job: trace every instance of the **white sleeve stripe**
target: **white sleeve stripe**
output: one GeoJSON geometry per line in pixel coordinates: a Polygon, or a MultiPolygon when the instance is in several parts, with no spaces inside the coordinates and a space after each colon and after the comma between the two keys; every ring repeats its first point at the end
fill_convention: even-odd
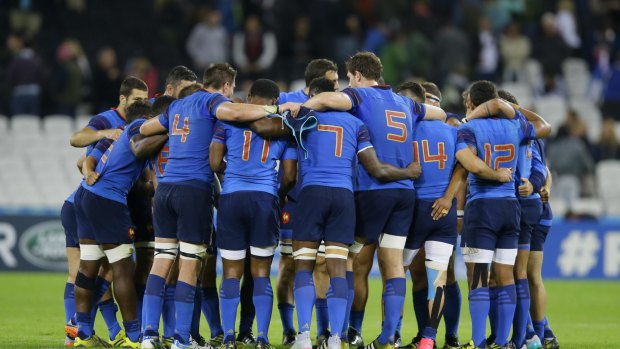
{"type": "Polygon", "coordinates": [[[369,145],[369,146],[363,148],[358,151],[357,154],[358,154],[370,148],[371,148],[375,147],[373,145],[369,145]]]}

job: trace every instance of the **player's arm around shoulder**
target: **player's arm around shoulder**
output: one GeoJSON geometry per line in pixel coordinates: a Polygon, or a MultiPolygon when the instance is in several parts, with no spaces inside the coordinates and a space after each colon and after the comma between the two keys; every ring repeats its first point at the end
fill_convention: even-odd
{"type": "Polygon", "coordinates": [[[145,136],[141,134],[138,134],[131,137],[130,142],[131,151],[137,158],[142,159],[151,157],[157,154],[161,149],[168,139],[168,134],[159,134],[151,136],[145,136]]]}
{"type": "Polygon", "coordinates": [[[374,177],[383,182],[388,182],[409,179],[415,179],[419,177],[421,173],[421,168],[420,164],[416,162],[412,162],[405,168],[400,168],[387,163],[381,162],[378,158],[374,147],[369,146],[360,150],[357,155],[361,163],[368,172],[374,177]]]}
{"type": "Polygon", "coordinates": [[[278,106],[260,105],[241,103],[234,103],[227,101],[219,104],[214,114],[218,120],[234,122],[251,122],[262,118],[269,115],[278,113],[278,106]]]}
{"type": "Polygon", "coordinates": [[[456,151],[456,157],[460,164],[469,172],[482,179],[501,182],[504,183],[512,181],[512,169],[506,168],[491,169],[485,162],[476,155],[475,148],[469,146],[456,151]]]}
{"type": "Polygon", "coordinates": [[[144,122],[140,127],[140,134],[144,136],[150,136],[163,134],[168,132],[168,128],[162,124],[160,119],[166,114],[162,114],[162,116],[152,118],[144,122]]]}
{"type": "Polygon", "coordinates": [[[485,102],[479,105],[468,113],[464,120],[465,122],[470,121],[475,119],[492,117],[497,116],[502,117],[508,119],[512,119],[516,116],[516,112],[512,104],[500,98],[496,98],[485,102]]]}

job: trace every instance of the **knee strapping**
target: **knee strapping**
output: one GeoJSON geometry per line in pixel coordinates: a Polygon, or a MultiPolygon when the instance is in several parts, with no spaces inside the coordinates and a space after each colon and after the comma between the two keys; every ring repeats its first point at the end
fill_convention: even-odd
{"type": "Polygon", "coordinates": [[[252,256],[262,258],[268,258],[273,256],[275,252],[275,250],[277,246],[273,245],[275,246],[259,247],[250,246],[250,252],[252,256]]]}
{"type": "Polygon", "coordinates": [[[488,287],[488,275],[489,271],[488,268],[488,264],[482,263],[475,263],[473,267],[473,274],[471,282],[470,289],[473,290],[477,288],[480,283],[481,287],[488,287]]]}
{"type": "Polygon", "coordinates": [[[82,272],[78,271],[75,281],[75,286],[92,291],[94,291],[96,287],[96,277],[92,278],[89,277],[82,273],[82,272]]]}
{"type": "Polygon", "coordinates": [[[325,249],[325,258],[341,259],[346,260],[348,256],[349,249],[344,247],[338,246],[326,246],[325,249]]]}
{"type": "Polygon", "coordinates": [[[315,249],[303,247],[293,252],[293,256],[294,260],[316,260],[317,250],[318,249],[315,249]]]}
{"type": "Polygon", "coordinates": [[[134,251],[134,246],[131,244],[122,244],[110,249],[105,251],[105,255],[106,255],[110,264],[132,256],[134,251]]]}
{"type": "Polygon", "coordinates": [[[81,260],[90,261],[97,261],[106,256],[103,250],[100,245],[82,244],[84,245],[80,245],[80,258],[81,260]]]}
{"type": "Polygon", "coordinates": [[[156,246],[154,241],[139,241],[141,242],[136,242],[134,245],[136,249],[152,249],[156,246]]]}
{"type": "Polygon", "coordinates": [[[172,260],[176,259],[178,253],[179,245],[178,243],[171,243],[155,242],[154,258],[159,259],[167,259],[172,260]]]}
{"type": "Polygon", "coordinates": [[[220,253],[223,259],[230,260],[241,260],[245,258],[246,256],[246,250],[232,250],[220,249],[220,253]]]}
{"type": "Polygon", "coordinates": [[[404,267],[408,267],[412,262],[415,257],[419,251],[419,249],[409,249],[405,248],[403,251],[403,265],[404,267]]]}
{"type": "MultiPolygon", "coordinates": [[[[441,303],[444,296],[444,292],[445,286],[437,287],[433,290],[434,295],[432,306],[429,319],[429,325],[435,329],[437,329],[441,318],[443,314],[444,308],[441,303]]],[[[429,299],[430,297],[431,290],[434,287],[429,287],[429,299]]]]}
{"type": "Polygon", "coordinates": [[[349,248],[349,252],[354,254],[358,254],[364,246],[364,244],[360,242],[356,241],[354,241],[352,245],[349,248]]]}
{"type": "Polygon", "coordinates": [[[400,236],[388,234],[383,233],[380,238],[379,245],[382,248],[404,249],[406,242],[407,237],[405,236],[400,236]]]}
{"type": "Polygon", "coordinates": [[[180,258],[187,260],[203,260],[206,255],[206,246],[199,244],[193,244],[184,242],[180,242],[179,246],[180,254],[180,258]]]}

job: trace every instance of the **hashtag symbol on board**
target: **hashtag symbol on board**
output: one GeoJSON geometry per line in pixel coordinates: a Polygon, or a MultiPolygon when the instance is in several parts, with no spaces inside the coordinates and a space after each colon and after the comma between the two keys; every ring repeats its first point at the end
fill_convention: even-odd
{"type": "Polygon", "coordinates": [[[598,253],[600,249],[600,241],[597,235],[594,231],[581,232],[576,230],[570,233],[561,243],[561,253],[557,263],[562,275],[567,276],[576,276],[583,277],[588,275],[593,268],[597,265],[598,259],[598,253]]]}

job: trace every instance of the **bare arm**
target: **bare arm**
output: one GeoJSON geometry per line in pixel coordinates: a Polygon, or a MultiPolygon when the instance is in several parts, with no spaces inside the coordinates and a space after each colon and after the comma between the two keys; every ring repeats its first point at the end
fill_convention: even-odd
{"type": "Polygon", "coordinates": [[[257,120],[271,114],[277,113],[279,107],[275,106],[257,105],[241,103],[224,102],[217,107],[216,114],[217,119],[225,121],[240,122],[249,122],[257,120]]]}
{"type": "Polygon", "coordinates": [[[211,142],[209,149],[209,158],[210,166],[213,172],[218,173],[223,173],[226,168],[226,164],[224,161],[224,156],[226,153],[226,145],[222,143],[218,142],[211,142]]]}
{"type": "Polygon", "coordinates": [[[86,155],[84,154],[82,154],[78,160],[76,164],[77,168],[81,175],[82,171],[83,164],[86,158],[86,155]]]}
{"type": "Polygon", "coordinates": [[[427,104],[425,104],[426,112],[424,118],[424,120],[438,120],[442,121],[442,122],[446,120],[447,115],[443,109],[427,104]]]}
{"type": "Polygon", "coordinates": [[[150,157],[158,153],[168,139],[168,134],[163,134],[155,135],[147,137],[141,134],[137,134],[131,138],[130,142],[131,150],[136,157],[141,159],[150,157]]]}
{"type": "Polygon", "coordinates": [[[485,118],[493,116],[501,116],[510,119],[514,118],[515,112],[513,105],[499,98],[496,98],[483,103],[478,106],[472,111],[468,113],[465,119],[468,121],[479,118],[485,118]]]}
{"type": "Polygon", "coordinates": [[[103,138],[109,138],[113,140],[117,140],[120,136],[122,132],[122,129],[117,129],[95,130],[89,127],[84,127],[84,128],[76,132],[71,136],[70,141],[71,146],[80,148],[88,146],[95,143],[103,138]]]}
{"type": "Polygon", "coordinates": [[[494,170],[488,166],[477,156],[474,153],[471,149],[468,148],[457,151],[456,156],[460,164],[469,172],[480,178],[504,183],[512,181],[512,173],[511,169],[505,168],[501,168],[494,170]]]}
{"type": "Polygon", "coordinates": [[[297,179],[297,160],[283,160],[281,163],[281,171],[284,171],[282,177],[280,181],[280,187],[278,191],[279,200],[282,207],[286,201],[286,196],[291,189],[296,185],[297,179]]]}
{"type": "Polygon", "coordinates": [[[97,161],[93,156],[88,156],[84,161],[82,167],[82,173],[87,184],[90,186],[94,185],[98,179],[100,174],[95,171],[97,165],[97,161]]]}
{"type": "Polygon", "coordinates": [[[323,111],[329,109],[344,111],[350,110],[353,106],[350,98],[347,94],[340,92],[324,92],[315,96],[304,103],[303,102],[303,106],[313,110],[319,111],[323,111]]]}
{"type": "Polygon", "coordinates": [[[371,147],[364,149],[357,154],[360,161],[366,170],[374,177],[383,182],[387,182],[408,179],[416,179],[421,173],[421,168],[419,163],[413,162],[409,164],[407,168],[399,168],[387,163],[381,162],[378,158],[375,150],[371,147]]]}
{"type": "Polygon", "coordinates": [[[551,172],[547,166],[547,175],[545,183],[540,192],[541,198],[544,203],[548,203],[551,194],[552,180],[552,176],[551,172]]]}
{"type": "Polygon", "coordinates": [[[525,117],[534,127],[536,131],[536,138],[544,138],[549,136],[551,132],[551,126],[548,122],[535,112],[525,109],[517,105],[513,106],[522,113],[525,117]]]}
{"type": "MultiPolygon", "coordinates": [[[[454,197],[462,192],[461,188],[465,186],[467,175],[467,171],[458,163],[457,163],[452,173],[448,188],[446,190],[442,198],[437,199],[432,206],[433,210],[431,214],[434,220],[438,220],[446,216],[451,208],[454,197]]],[[[458,208],[458,198],[457,200],[457,210],[458,208]]]]}
{"type": "Polygon", "coordinates": [[[158,117],[154,117],[144,122],[140,127],[140,134],[144,135],[145,136],[151,136],[155,135],[164,134],[168,132],[168,129],[161,124],[158,117]]]}
{"type": "Polygon", "coordinates": [[[280,117],[275,117],[270,119],[266,118],[262,118],[252,122],[248,125],[250,129],[260,136],[264,138],[272,138],[283,137],[291,135],[291,130],[283,125],[283,121],[280,117]]]}

